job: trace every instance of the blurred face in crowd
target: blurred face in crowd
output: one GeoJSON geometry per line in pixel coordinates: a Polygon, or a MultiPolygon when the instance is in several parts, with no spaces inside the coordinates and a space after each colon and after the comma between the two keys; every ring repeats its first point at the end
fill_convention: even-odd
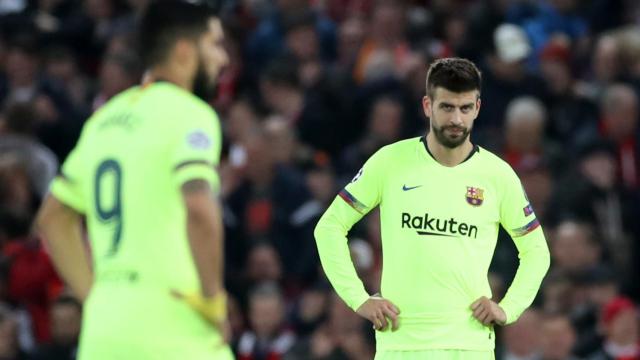
{"type": "Polygon", "coordinates": [[[587,226],[572,222],[563,222],[557,228],[551,246],[551,252],[557,268],[573,274],[583,272],[597,265],[600,255],[600,248],[591,238],[591,229],[587,226]]]}
{"type": "Polygon", "coordinates": [[[511,149],[524,153],[536,151],[541,148],[543,140],[545,121],[546,121],[544,113],[539,108],[530,106],[530,104],[523,106],[516,104],[514,106],[519,108],[515,108],[511,111],[507,110],[507,114],[505,134],[507,146],[511,149]]]}
{"type": "Polygon", "coordinates": [[[107,59],[104,63],[101,69],[100,74],[101,89],[104,96],[110,98],[136,84],[139,80],[139,79],[132,77],[130,73],[117,61],[107,59]]]}
{"type": "Polygon", "coordinates": [[[275,295],[264,295],[253,297],[250,301],[250,319],[251,325],[255,332],[258,338],[271,338],[280,329],[284,316],[284,305],[281,298],[275,295]]]}
{"type": "Polygon", "coordinates": [[[567,92],[571,86],[572,80],[571,72],[568,66],[564,62],[556,60],[542,60],[540,64],[541,73],[551,91],[555,94],[563,94],[567,92]]]}
{"type": "Polygon", "coordinates": [[[626,345],[637,344],[640,339],[640,320],[637,309],[628,309],[623,310],[612,319],[609,324],[605,325],[605,329],[607,340],[611,341],[619,345],[626,345]]]}
{"type": "Polygon", "coordinates": [[[530,356],[538,351],[540,336],[540,321],[539,314],[534,310],[529,309],[524,312],[516,322],[504,328],[504,337],[505,349],[510,353],[522,357],[530,356]]]}
{"type": "Polygon", "coordinates": [[[430,118],[430,126],[438,142],[444,146],[452,149],[461,145],[467,141],[475,120],[479,112],[480,104],[479,94],[477,90],[459,93],[453,92],[441,87],[437,87],[434,91],[433,99],[429,96],[423,97],[423,107],[425,111],[425,115],[430,118]]]}
{"type": "Polygon", "coordinates": [[[221,70],[229,61],[227,53],[224,47],[224,36],[221,21],[216,18],[210,18],[208,25],[208,31],[202,35],[198,42],[199,58],[196,73],[196,77],[194,81],[194,92],[205,91],[213,86],[221,70]]]}
{"type": "Polygon", "coordinates": [[[85,3],[86,13],[93,18],[97,20],[110,18],[113,14],[114,8],[113,10],[113,5],[112,0],[87,0],[85,3]]]}
{"type": "Polygon", "coordinates": [[[611,138],[616,141],[625,139],[629,136],[634,136],[637,127],[638,109],[638,98],[636,92],[630,87],[626,85],[613,85],[605,91],[602,107],[604,111],[603,118],[608,133],[611,138]]]}
{"type": "Polygon", "coordinates": [[[556,276],[548,276],[541,290],[542,290],[544,311],[551,313],[558,312],[565,312],[570,311],[572,304],[572,291],[574,290],[573,285],[567,277],[557,273],[556,276]]]}
{"type": "Polygon", "coordinates": [[[297,143],[295,134],[293,131],[282,117],[275,116],[267,119],[264,124],[264,130],[266,134],[268,142],[271,144],[273,155],[277,163],[284,164],[292,163],[294,157],[297,143]]]}
{"type": "Polygon", "coordinates": [[[605,152],[598,152],[588,156],[580,161],[580,172],[593,184],[599,188],[605,190],[611,189],[616,185],[617,179],[617,164],[615,159],[612,154],[605,152]]]}
{"type": "Polygon", "coordinates": [[[611,82],[617,77],[621,70],[619,48],[618,43],[614,37],[604,35],[598,40],[596,45],[592,62],[593,64],[593,70],[597,80],[604,83],[611,82]]]}
{"type": "Polygon", "coordinates": [[[309,189],[314,199],[318,200],[324,204],[329,204],[335,195],[336,187],[334,174],[330,170],[322,169],[312,170],[307,173],[306,182],[309,189]]]}
{"type": "Polygon", "coordinates": [[[392,142],[396,140],[401,136],[401,132],[403,111],[401,104],[391,99],[382,98],[374,103],[371,115],[369,121],[369,132],[377,138],[385,142],[392,142]]]}
{"type": "Polygon", "coordinates": [[[72,304],[56,304],[51,311],[51,330],[52,336],[56,343],[66,345],[71,345],[76,343],[80,332],[81,322],[81,310],[76,306],[72,304]]]}
{"type": "Polygon", "coordinates": [[[383,43],[381,45],[396,45],[397,41],[401,40],[404,30],[404,19],[403,8],[394,2],[387,2],[389,1],[381,3],[374,9],[370,26],[370,33],[375,41],[383,43]]]}
{"type": "Polygon", "coordinates": [[[10,359],[15,357],[18,351],[17,330],[17,325],[16,321],[12,318],[5,318],[9,314],[4,314],[1,316],[5,317],[0,322],[0,358],[5,358],[10,359]]]}
{"type": "Polygon", "coordinates": [[[35,56],[17,48],[13,48],[8,51],[6,59],[6,73],[10,80],[11,85],[16,86],[30,86],[35,80],[38,69],[38,61],[35,56]]]}
{"type": "Polygon", "coordinates": [[[559,315],[546,318],[542,321],[541,330],[541,339],[542,357],[546,360],[562,360],[566,359],[571,355],[571,351],[576,341],[576,334],[568,318],[563,315],[559,315]]]}
{"type": "Polygon", "coordinates": [[[595,284],[588,286],[587,291],[587,296],[590,302],[600,308],[606,304],[619,295],[618,285],[612,281],[611,282],[607,282],[595,284]]]}
{"type": "Polygon", "coordinates": [[[246,173],[249,179],[255,182],[259,182],[268,181],[274,166],[274,156],[264,133],[260,130],[251,133],[243,138],[241,143],[246,151],[247,159],[246,173]]]}
{"type": "Polygon", "coordinates": [[[288,32],[285,39],[287,46],[292,52],[298,60],[303,61],[301,62],[317,59],[319,55],[319,40],[315,28],[312,26],[300,26],[288,32]]]}
{"type": "Polygon", "coordinates": [[[250,131],[258,126],[258,118],[249,104],[245,101],[238,101],[233,103],[229,110],[225,123],[225,133],[231,142],[238,142],[245,136],[250,133],[250,131]]]}
{"type": "Polygon", "coordinates": [[[254,247],[248,255],[247,266],[248,277],[254,282],[271,281],[277,281],[281,279],[282,275],[282,269],[279,257],[275,249],[269,245],[265,244],[254,247]]]}
{"type": "MultiPolygon", "coordinates": [[[[339,58],[342,63],[350,64],[355,61],[361,45],[363,43],[365,35],[365,26],[362,20],[357,17],[351,17],[346,20],[340,25],[338,43],[338,50],[339,58]]],[[[422,80],[420,80],[420,86],[422,86],[422,80]]]]}

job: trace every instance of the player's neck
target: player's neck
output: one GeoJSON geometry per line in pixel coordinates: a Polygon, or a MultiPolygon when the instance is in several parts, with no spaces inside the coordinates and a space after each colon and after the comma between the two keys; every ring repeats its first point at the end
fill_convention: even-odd
{"type": "Polygon", "coordinates": [[[453,167],[458,165],[466,160],[473,149],[473,145],[469,139],[469,138],[462,144],[454,148],[449,148],[439,143],[432,132],[429,132],[426,137],[426,143],[428,150],[435,160],[441,164],[448,167],[453,167]]]}
{"type": "Polygon", "coordinates": [[[183,76],[179,73],[166,66],[158,66],[146,72],[143,78],[143,85],[158,81],[166,81],[171,83],[189,92],[193,92],[193,79],[183,76]]]}

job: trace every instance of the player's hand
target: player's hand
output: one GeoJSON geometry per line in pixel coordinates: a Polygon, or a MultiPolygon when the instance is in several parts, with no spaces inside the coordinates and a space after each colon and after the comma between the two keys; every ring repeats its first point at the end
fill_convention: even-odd
{"type": "Polygon", "coordinates": [[[372,322],[374,329],[378,331],[385,331],[389,324],[388,318],[390,319],[392,324],[391,330],[393,331],[397,330],[399,326],[398,320],[398,316],[400,312],[398,308],[388,300],[377,294],[372,296],[357,309],[357,313],[361,316],[372,322]]]}
{"type": "Polygon", "coordinates": [[[227,298],[225,293],[221,292],[215,296],[210,298],[206,298],[200,294],[185,294],[176,290],[172,290],[171,293],[174,297],[184,302],[188,305],[207,321],[218,329],[221,334],[225,335],[225,328],[227,321],[227,298]]]}
{"type": "Polygon", "coordinates": [[[493,324],[502,325],[506,324],[506,314],[502,308],[495,302],[484,296],[472,303],[470,307],[473,312],[473,316],[479,321],[485,325],[493,324]]]}

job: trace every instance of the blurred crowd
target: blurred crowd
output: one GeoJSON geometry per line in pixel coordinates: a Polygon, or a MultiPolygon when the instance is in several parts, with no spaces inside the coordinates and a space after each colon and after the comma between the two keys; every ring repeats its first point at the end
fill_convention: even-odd
{"type": "MultiPolygon", "coordinates": [[[[640,124],[640,3],[630,0],[226,0],[222,12],[230,61],[209,101],[220,115],[224,133],[224,149],[220,169],[226,238],[226,272],[234,350],[240,360],[372,359],[375,347],[373,330],[335,295],[321,271],[313,237],[313,227],[334,196],[378,148],[401,139],[424,134],[428,124],[421,108],[427,65],[436,58],[458,55],[475,61],[483,72],[482,109],[472,132],[472,141],[500,155],[517,171],[547,235],[553,264],[533,308],[514,324],[498,330],[497,358],[503,360],[640,359],[640,124]]],[[[0,0],[0,359],[74,359],[81,318],[81,304],[69,296],[30,225],[48,184],[76,141],[85,119],[115,94],[138,83],[143,72],[136,51],[135,25],[148,0],[0,0]]],[[[371,293],[378,292],[382,260],[378,214],[374,211],[351,231],[349,244],[356,269],[371,293]]],[[[503,230],[500,236],[489,278],[495,300],[501,299],[518,267],[517,251],[503,230]]]]}

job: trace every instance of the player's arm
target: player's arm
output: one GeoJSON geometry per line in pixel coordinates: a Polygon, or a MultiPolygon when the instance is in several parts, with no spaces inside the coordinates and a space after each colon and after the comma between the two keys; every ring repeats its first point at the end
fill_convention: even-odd
{"type": "Polygon", "coordinates": [[[393,329],[397,328],[397,319],[398,309],[387,300],[379,296],[370,296],[366,291],[362,282],[357,274],[351,258],[346,236],[349,231],[362,217],[379,204],[381,195],[381,174],[378,170],[380,161],[378,152],[368,161],[352,181],[337,196],[318,222],[314,233],[322,266],[329,280],[338,294],[348,306],[361,315],[371,321],[376,329],[383,330],[387,327],[387,318],[393,319],[393,329]]]}
{"type": "Polygon", "coordinates": [[[217,195],[219,188],[219,178],[215,167],[219,161],[221,145],[221,138],[217,116],[208,108],[186,108],[190,115],[176,128],[176,138],[171,154],[173,177],[174,182],[181,192],[185,207],[187,222],[187,233],[193,259],[200,281],[200,291],[196,293],[186,293],[181,289],[172,289],[173,295],[184,301],[208,321],[221,329],[226,319],[226,296],[223,283],[223,240],[222,211],[217,195]]]}
{"type": "Polygon", "coordinates": [[[518,250],[519,264],[515,277],[505,296],[499,304],[506,314],[506,324],[515,322],[526,308],[531,305],[540,287],[542,281],[550,265],[550,255],[546,240],[539,221],[534,213],[518,178],[512,171],[508,176],[504,177],[505,184],[503,188],[505,192],[502,199],[501,208],[501,222],[512,238],[518,250]]]}
{"type": "Polygon", "coordinates": [[[219,201],[212,193],[209,183],[205,180],[195,179],[182,184],[182,194],[186,209],[187,217],[187,233],[192,254],[200,279],[202,296],[212,298],[220,294],[223,290],[223,230],[221,208],[219,201]]]}
{"type": "Polygon", "coordinates": [[[69,286],[74,294],[82,301],[86,299],[89,293],[93,280],[89,256],[82,237],[82,214],[58,200],[55,196],[49,195],[44,201],[39,212],[36,224],[37,228],[45,242],[49,254],[58,273],[69,286]]]}
{"type": "Polygon", "coordinates": [[[54,179],[51,185],[50,192],[43,202],[37,216],[35,225],[45,244],[54,265],[58,273],[69,286],[75,295],[83,302],[88,295],[93,281],[93,274],[91,269],[89,252],[85,245],[82,234],[82,222],[84,211],[85,197],[82,192],[80,184],[82,176],[81,154],[77,147],[70,154],[63,165],[61,174],[54,179]]]}

